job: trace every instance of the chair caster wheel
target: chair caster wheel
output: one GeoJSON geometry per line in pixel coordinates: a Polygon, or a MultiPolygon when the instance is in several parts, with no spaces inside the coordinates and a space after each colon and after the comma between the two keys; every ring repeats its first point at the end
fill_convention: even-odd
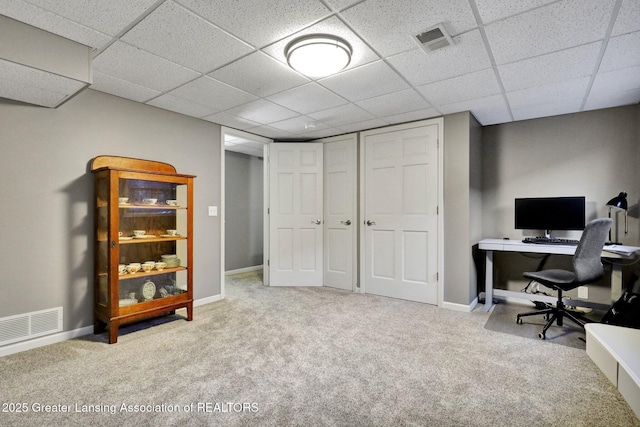
{"type": "Polygon", "coordinates": [[[549,318],[548,314],[544,314],[546,315],[543,315],[543,319],[546,321],[550,320],[549,319],[549,318]]]}
{"type": "Polygon", "coordinates": [[[539,333],[538,336],[541,340],[545,340],[546,336],[544,333],[539,333]]]}
{"type": "Polygon", "coordinates": [[[522,320],[519,316],[516,321],[517,323],[518,324],[522,324],[522,320]]]}

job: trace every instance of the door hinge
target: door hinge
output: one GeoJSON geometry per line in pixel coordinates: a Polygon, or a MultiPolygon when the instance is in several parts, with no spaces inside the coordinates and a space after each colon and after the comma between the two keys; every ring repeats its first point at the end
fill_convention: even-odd
{"type": "Polygon", "coordinates": [[[267,208],[267,214],[270,214],[270,208],[267,208]]]}
{"type": "Polygon", "coordinates": [[[267,260],[267,266],[270,266],[270,260],[267,260]]]}
{"type": "Polygon", "coordinates": [[[436,215],[439,215],[439,206],[436,206],[436,215]]]}

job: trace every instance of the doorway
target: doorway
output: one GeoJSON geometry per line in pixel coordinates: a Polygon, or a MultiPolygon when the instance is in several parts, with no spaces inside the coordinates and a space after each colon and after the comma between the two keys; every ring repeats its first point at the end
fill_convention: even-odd
{"type": "Polygon", "coordinates": [[[265,147],[271,140],[236,130],[223,127],[221,132],[222,142],[222,190],[221,231],[222,251],[221,298],[225,298],[225,276],[230,274],[258,272],[263,276],[264,262],[264,248],[263,233],[266,209],[265,198],[266,188],[264,157],[265,147]]]}

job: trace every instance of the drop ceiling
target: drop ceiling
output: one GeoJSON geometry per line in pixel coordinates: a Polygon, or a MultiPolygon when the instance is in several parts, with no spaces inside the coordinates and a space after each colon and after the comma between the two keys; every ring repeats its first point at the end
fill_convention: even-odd
{"type": "Polygon", "coordinates": [[[634,0],[260,0],[3,0],[0,4],[1,14],[94,48],[92,89],[274,139],[307,140],[470,110],[482,125],[493,124],[640,103],[640,1],[634,0]],[[283,52],[287,43],[298,36],[313,33],[329,33],[342,37],[352,45],[354,53],[350,65],[341,73],[314,81],[288,68],[283,52]],[[455,44],[427,54],[413,37],[441,22],[455,44]]]}

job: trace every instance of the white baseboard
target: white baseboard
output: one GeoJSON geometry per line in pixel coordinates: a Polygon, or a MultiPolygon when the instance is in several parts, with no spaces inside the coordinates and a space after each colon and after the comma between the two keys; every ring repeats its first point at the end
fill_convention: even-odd
{"type": "Polygon", "coordinates": [[[443,303],[442,307],[450,310],[464,312],[471,312],[475,307],[478,303],[478,298],[476,297],[469,305],[459,304],[458,303],[444,302],[443,303]]]}
{"type": "MultiPolygon", "coordinates": [[[[0,347],[0,357],[2,357],[49,345],[84,336],[89,335],[93,333],[93,325],[80,328],[69,331],[66,331],[46,336],[20,342],[0,347]]],[[[195,307],[219,301],[222,299],[220,294],[200,299],[194,301],[193,305],[195,307]]]]}
{"type": "Polygon", "coordinates": [[[253,271],[259,270],[263,270],[263,265],[257,265],[255,266],[247,267],[233,270],[225,271],[225,275],[231,275],[236,274],[253,271]]]}

